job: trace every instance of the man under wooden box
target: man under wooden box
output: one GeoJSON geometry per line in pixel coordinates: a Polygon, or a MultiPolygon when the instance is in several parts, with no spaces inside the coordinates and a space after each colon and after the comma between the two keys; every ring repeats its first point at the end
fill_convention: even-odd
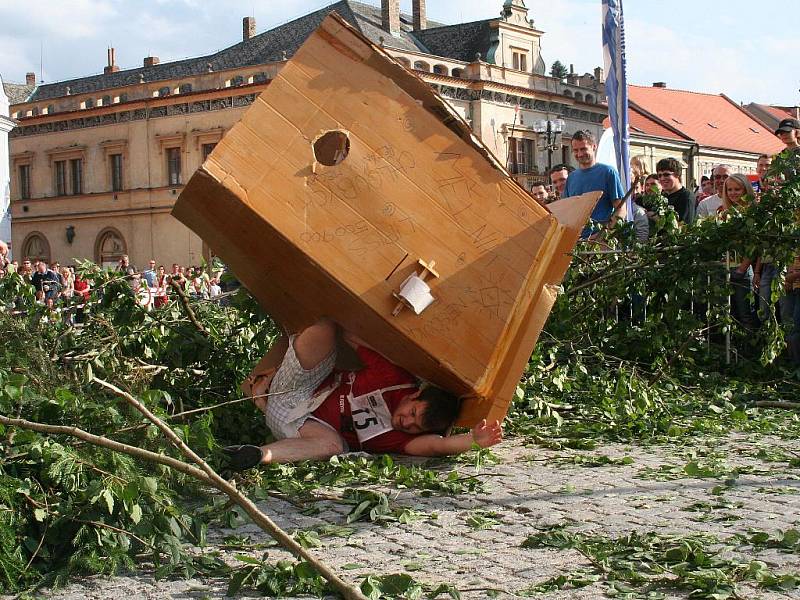
{"type": "Polygon", "coordinates": [[[481,421],[469,433],[444,436],[458,415],[460,402],[456,396],[431,385],[420,386],[412,374],[389,361],[351,333],[343,331],[334,321],[323,319],[299,333],[276,343],[259,363],[242,386],[245,393],[254,396],[255,405],[265,413],[267,425],[277,440],[261,447],[250,445],[232,446],[224,449],[232,470],[244,470],[263,463],[326,459],[345,452],[397,453],[420,456],[439,456],[457,454],[467,451],[475,444],[483,448],[498,444],[502,438],[501,423],[481,421]]]}

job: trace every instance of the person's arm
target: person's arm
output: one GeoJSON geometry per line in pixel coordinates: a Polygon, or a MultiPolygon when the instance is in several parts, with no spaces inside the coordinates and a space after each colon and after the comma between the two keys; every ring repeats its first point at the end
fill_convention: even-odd
{"type": "Polygon", "coordinates": [[[427,434],[418,436],[407,443],[404,450],[405,454],[416,456],[443,456],[459,454],[467,451],[472,448],[473,443],[477,444],[482,448],[490,447],[502,441],[502,429],[498,420],[488,425],[485,419],[479,423],[468,433],[444,437],[439,435],[427,434]]]}
{"type": "Polygon", "coordinates": [[[740,273],[745,273],[752,263],[752,260],[748,258],[744,258],[740,263],[738,267],[737,268],[737,272],[740,273]]]}
{"type": "Polygon", "coordinates": [[[760,287],[760,283],[762,271],[762,258],[759,256],[757,259],[753,268],[753,285],[754,289],[758,289],[760,287]]]}

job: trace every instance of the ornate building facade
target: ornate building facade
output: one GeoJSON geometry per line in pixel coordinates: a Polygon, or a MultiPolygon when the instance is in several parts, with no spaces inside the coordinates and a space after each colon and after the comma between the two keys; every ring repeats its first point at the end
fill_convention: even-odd
{"type": "MultiPolygon", "coordinates": [[[[9,101],[1,76],[0,78],[0,239],[11,244],[11,222],[10,197],[9,152],[8,133],[12,130],[15,124],[9,117],[9,101]]],[[[13,257],[13,244],[9,251],[13,257]]]]}
{"type": "Polygon", "coordinates": [[[244,18],[242,41],[210,56],[165,63],[148,56],[140,68],[119,71],[112,48],[103,74],[32,87],[24,97],[12,100],[11,113],[18,125],[11,133],[11,190],[14,245],[20,255],[68,263],[74,258],[87,258],[110,265],[125,253],[139,266],[152,257],[160,263],[197,264],[211,252],[200,239],[170,216],[170,211],[184,184],[221,138],[328,13],[333,10],[428,83],[448,101],[524,186],[544,177],[548,161],[570,163],[569,136],[579,129],[590,129],[599,136],[607,111],[602,102],[602,72],[561,80],[546,76],[541,51],[542,31],[536,27],[523,0],[504,0],[499,18],[446,26],[426,20],[425,0],[413,0],[413,14],[401,14],[398,0],[382,0],[381,7],[344,0],[257,35],[254,18],[244,18]],[[546,142],[533,126],[537,119],[564,120],[564,135],[546,142]]]}

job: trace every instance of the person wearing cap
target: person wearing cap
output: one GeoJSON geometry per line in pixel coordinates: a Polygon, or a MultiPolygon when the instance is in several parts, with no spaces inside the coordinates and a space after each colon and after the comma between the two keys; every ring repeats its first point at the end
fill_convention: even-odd
{"type": "Polygon", "coordinates": [[[787,149],[795,151],[800,147],[800,141],[798,141],[798,137],[800,134],[800,121],[793,118],[782,119],[775,131],[775,135],[786,145],[787,149]]]}

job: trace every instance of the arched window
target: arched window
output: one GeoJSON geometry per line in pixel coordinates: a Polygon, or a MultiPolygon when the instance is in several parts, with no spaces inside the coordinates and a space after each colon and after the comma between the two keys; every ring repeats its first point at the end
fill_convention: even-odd
{"type": "Polygon", "coordinates": [[[171,90],[169,86],[165,86],[158,89],[158,96],[161,97],[165,97],[171,95],[171,90]]]}
{"type": "Polygon", "coordinates": [[[92,98],[87,98],[84,102],[84,106],[86,109],[93,108],[95,105],[95,100],[92,98]]]}
{"type": "Polygon", "coordinates": [[[112,104],[112,100],[110,95],[106,95],[102,97],[102,105],[105,106],[109,106],[112,104]]]}
{"type": "Polygon", "coordinates": [[[456,68],[452,70],[452,76],[458,78],[462,78],[463,76],[463,69],[456,68]]]}
{"type": "Polygon", "coordinates": [[[124,239],[121,233],[117,230],[113,228],[105,228],[98,236],[95,245],[95,261],[103,267],[114,267],[119,261],[123,254],[127,254],[127,247],[124,239]]]}
{"type": "Polygon", "coordinates": [[[228,81],[229,87],[238,87],[243,85],[244,83],[244,77],[239,75],[232,78],[228,81]]]}
{"type": "Polygon", "coordinates": [[[31,116],[38,116],[39,114],[39,108],[37,107],[33,107],[31,111],[31,116]]]}
{"type": "Polygon", "coordinates": [[[401,57],[396,57],[399,62],[403,64],[406,68],[411,68],[411,62],[408,58],[400,56],[401,57]]]}
{"type": "Polygon", "coordinates": [[[580,92],[575,92],[574,96],[575,100],[579,101],[583,101],[583,94],[580,92]]]}
{"type": "Polygon", "coordinates": [[[430,65],[427,63],[423,61],[416,61],[414,64],[414,69],[417,70],[428,72],[430,72],[430,65]]]}
{"type": "Polygon", "coordinates": [[[121,93],[119,97],[119,102],[127,102],[129,98],[127,93],[121,93]]]}
{"type": "Polygon", "coordinates": [[[31,232],[26,236],[22,246],[23,251],[22,253],[23,259],[29,259],[32,261],[43,261],[50,264],[51,258],[51,252],[49,243],[44,235],[39,232],[31,232]]]}
{"type": "Polygon", "coordinates": [[[54,104],[49,104],[46,109],[46,114],[51,114],[55,113],[55,108],[54,104]]]}
{"type": "Polygon", "coordinates": [[[594,98],[592,95],[588,94],[585,97],[585,102],[590,103],[594,103],[594,98]]]}
{"type": "Polygon", "coordinates": [[[192,92],[192,84],[188,83],[184,83],[179,86],[179,93],[182,94],[188,93],[192,92]]]}
{"type": "Polygon", "coordinates": [[[573,94],[571,90],[564,90],[563,95],[566,97],[573,97],[573,94]]]}
{"type": "Polygon", "coordinates": [[[433,68],[433,72],[436,74],[443,75],[448,75],[448,68],[444,65],[435,65],[433,68]]]}
{"type": "Polygon", "coordinates": [[[266,72],[258,72],[253,75],[253,83],[257,84],[266,83],[269,79],[269,78],[266,72]]]}

